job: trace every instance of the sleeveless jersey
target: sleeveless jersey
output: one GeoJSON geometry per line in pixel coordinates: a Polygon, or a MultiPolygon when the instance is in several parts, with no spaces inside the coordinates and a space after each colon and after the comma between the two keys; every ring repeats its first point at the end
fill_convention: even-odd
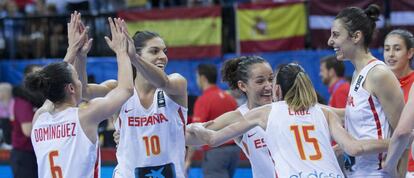
{"type": "Polygon", "coordinates": [[[34,124],[31,133],[31,138],[37,160],[39,177],[46,178],[50,178],[54,177],[65,178],[79,177],[92,178],[100,177],[100,165],[99,146],[98,141],[94,143],[87,137],[80,125],[78,114],[78,108],[73,107],[52,115],[47,112],[40,115],[34,124]]]}
{"type": "Polygon", "coordinates": [[[275,164],[277,176],[283,178],[308,177],[328,177],[343,178],[344,176],[341,170],[331,145],[331,139],[328,124],[322,110],[317,106],[312,107],[305,111],[295,112],[289,109],[285,101],[272,103],[272,108],[268,118],[266,133],[267,146],[270,151],[275,164]]]}
{"type": "MultiPolygon", "coordinates": [[[[126,178],[135,177],[137,169],[142,168],[159,166],[171,163],[173,164],[173,170],[178,178],[184,178],[185,140],[185,129],[187,118],[187,109],[177,104],[161,90],[156,89],[151,106],[148,109],[144,108],[140,102],[138,94],[134,89],[134,94],[122,107],[116,125],[120,127],[120,139],[116,154],[118,162],[114,172],[114,177],[121,177],[126,178]]],[[[155,173],[156,171],[160,172],[165,168],[161,167],[150,171],[155,173]]]]}
{"type": "MultiPolygon", "coordinates": [[[[373,96],[366,90],[363,87],[364,82],[369,71],[376,65],[385,65],[382,61],[376,60],[366,65],[354,79],[351,85],[349,92],[345,114],[345,127],[350,134],[355,138],[359,140],[366,139],[386,139],[390,137],[390,126],[383,109],[380,104],[377,98],[373,96]]],[[[385,153],[381,153],[379,154],[369,154],[355,157],[355,163],[352,167],[353,172],[349,175],[350,177],[373,176],[381,177],[386,175],[382,170],[381,164],[385,157],[385,153]]]]}
{"type": "MultiPolygon", "coordinates": [[[[261,127],[257,126],[243,134],[240,139],[235,139],[235,143],[240,147],[248,158],[250,162],[252,169],[253,174],[253,178],[274,178],[275,174],[274,163],[272,159],[264,138],[265,138],[265,131],[261,127]]],[[[249,111],[247,104],[242,104],[238,109],[243,116],[249,111]]]]}

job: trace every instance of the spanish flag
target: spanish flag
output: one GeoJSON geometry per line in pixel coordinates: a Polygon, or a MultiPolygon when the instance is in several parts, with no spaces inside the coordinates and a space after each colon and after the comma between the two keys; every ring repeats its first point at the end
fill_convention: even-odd
{"type": "Polygon", "coordinates": [[[304,49],[305,37],[307,30],[307,21],[305,4],[301,2],[275,3],[270,3],[242,4],[238,5],[236,14],[239,46],[242,53],[249,52],[257,52],[276,51],[289,50],[304,49]]]}
{"type": "Polygon", "coordinates": [[[137,31],[141,31],[145,30],[158,32],[165,41],[168,48],[168,57],[174,59],[189,59],[211,57],[217,57],[221,56],[221,11],[220,7],[205,7],[189,8],[179,7],[181,8],[160,9],[156,9],[148,11],[124,11],[119,13],[118,16],[126,20],[129,32],[133,34],[137,31]]]}

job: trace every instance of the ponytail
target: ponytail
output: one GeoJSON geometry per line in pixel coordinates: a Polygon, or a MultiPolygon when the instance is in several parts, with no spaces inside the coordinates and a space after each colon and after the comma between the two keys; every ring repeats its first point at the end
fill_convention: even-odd
{"type": "Polygon", "coordinates": [[[313,86],[311,81],[308,76],[300,65],[294,63],[290,63],[280,68],[277,74],[277,83],[280,87],[282,91],[282,96],[283,100],[285,100],[289,107],[295,111],[304,110],[309,108],[313,106],[317,103],[317,97],[316,92],[313,86]]]}
{"type": "Polygon", "coordinates": [[[313,106],[317,103],[317,96],[313,86],[312,83],[307,75],[303,72],[299,72],[296,76],[296,78],[292,86],[288,91],[285,96],[284,100],[285,100],[289,107],[295,111],[304,110],[309,108],[313,106]]]}

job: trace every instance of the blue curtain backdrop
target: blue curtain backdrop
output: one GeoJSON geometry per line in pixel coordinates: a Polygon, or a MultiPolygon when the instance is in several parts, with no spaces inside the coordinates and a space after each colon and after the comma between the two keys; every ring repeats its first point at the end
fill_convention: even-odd
{"type": "MultiPolygon", "coordinates": [[[[261,56],[270,62],[273,68],[274,68],[283,63],[296,62],[303,66],[306,71],[309,75],[317,91],[323,96],[325,100],[328,100],[329,94],[327,91],[327,87],[323,85],[319,76],[320,60],[325,56],[334,54],[332,50],[301,50],[299,51],[276,52],[255,54],[261,56]]],[[[168,73],[179,73],[185,77],[188,81],[188,89],[189,95],[200,95],[200,92],[197,86],[195,73],[197,66],[201,63],[209,63],[216,64],[219,70],[224,60],[238,56],[235,54],[227,54],[220,58],[210,58],[194,60],[190,59],[170,60],[165,71],[168,73]]],[[[0,82],[8,82],[14,85],[22,83],[23,71],[26,65],[31,64],[39,64],[44,65],[62,59],[41,59],[37,60],[0,60],[0,82]]],[[[87,70],[89,75],[94,75],[97,83],[103,82],[108,79],[116,79],[117,71],[117,65],[114,57],[88,57],[87,70]]],[[[350,62],[346,62],[346,76],[351,76],[354,69],[350,62]]],[[[382,60],[383,59],[382,50],[372,50],[374,56],[382,60]]],[[[226,84],[219,81],[219,82],[219,86],[224,89],[228,88],[226,84]]],[[[254,54],[245,54],[249,56],[254,54]]],[[[221,77],[219,74],[219,80],[221,77]]]]}

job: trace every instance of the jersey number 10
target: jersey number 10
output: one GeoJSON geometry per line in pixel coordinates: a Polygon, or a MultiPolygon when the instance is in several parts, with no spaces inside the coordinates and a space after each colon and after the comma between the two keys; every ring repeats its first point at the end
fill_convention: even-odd
{"type": "Polygon", "coordinates": [[[149,136],[144,136],[143,138],[146,150],[147,157],[151,155],[152,152],[152,155],[157,155],[159,154],[161,150],[160,149],[160,144],[159,137],[156,135],[155,135],[148,137],[149,136]]]}
{"type": "Polygon", "coordinates": [[[315,138],[309,137],[309,131],[314,131],[315,129],[314,125],[301,126],[297,125],[292,125],[291,127],[290,125],[290,130],[293,132],[299,153],[302,160],[306,160],[307,158],[304,151],[302,139],[302,134],[305,142],[313,144],[314,150],[315,150],[315,154],[314,155],[310,155],[309,158],[311,160],[318,160],[322,158],[322,153],[321,155],[320,148],[318,142],[319,141],[315,138]]]}

